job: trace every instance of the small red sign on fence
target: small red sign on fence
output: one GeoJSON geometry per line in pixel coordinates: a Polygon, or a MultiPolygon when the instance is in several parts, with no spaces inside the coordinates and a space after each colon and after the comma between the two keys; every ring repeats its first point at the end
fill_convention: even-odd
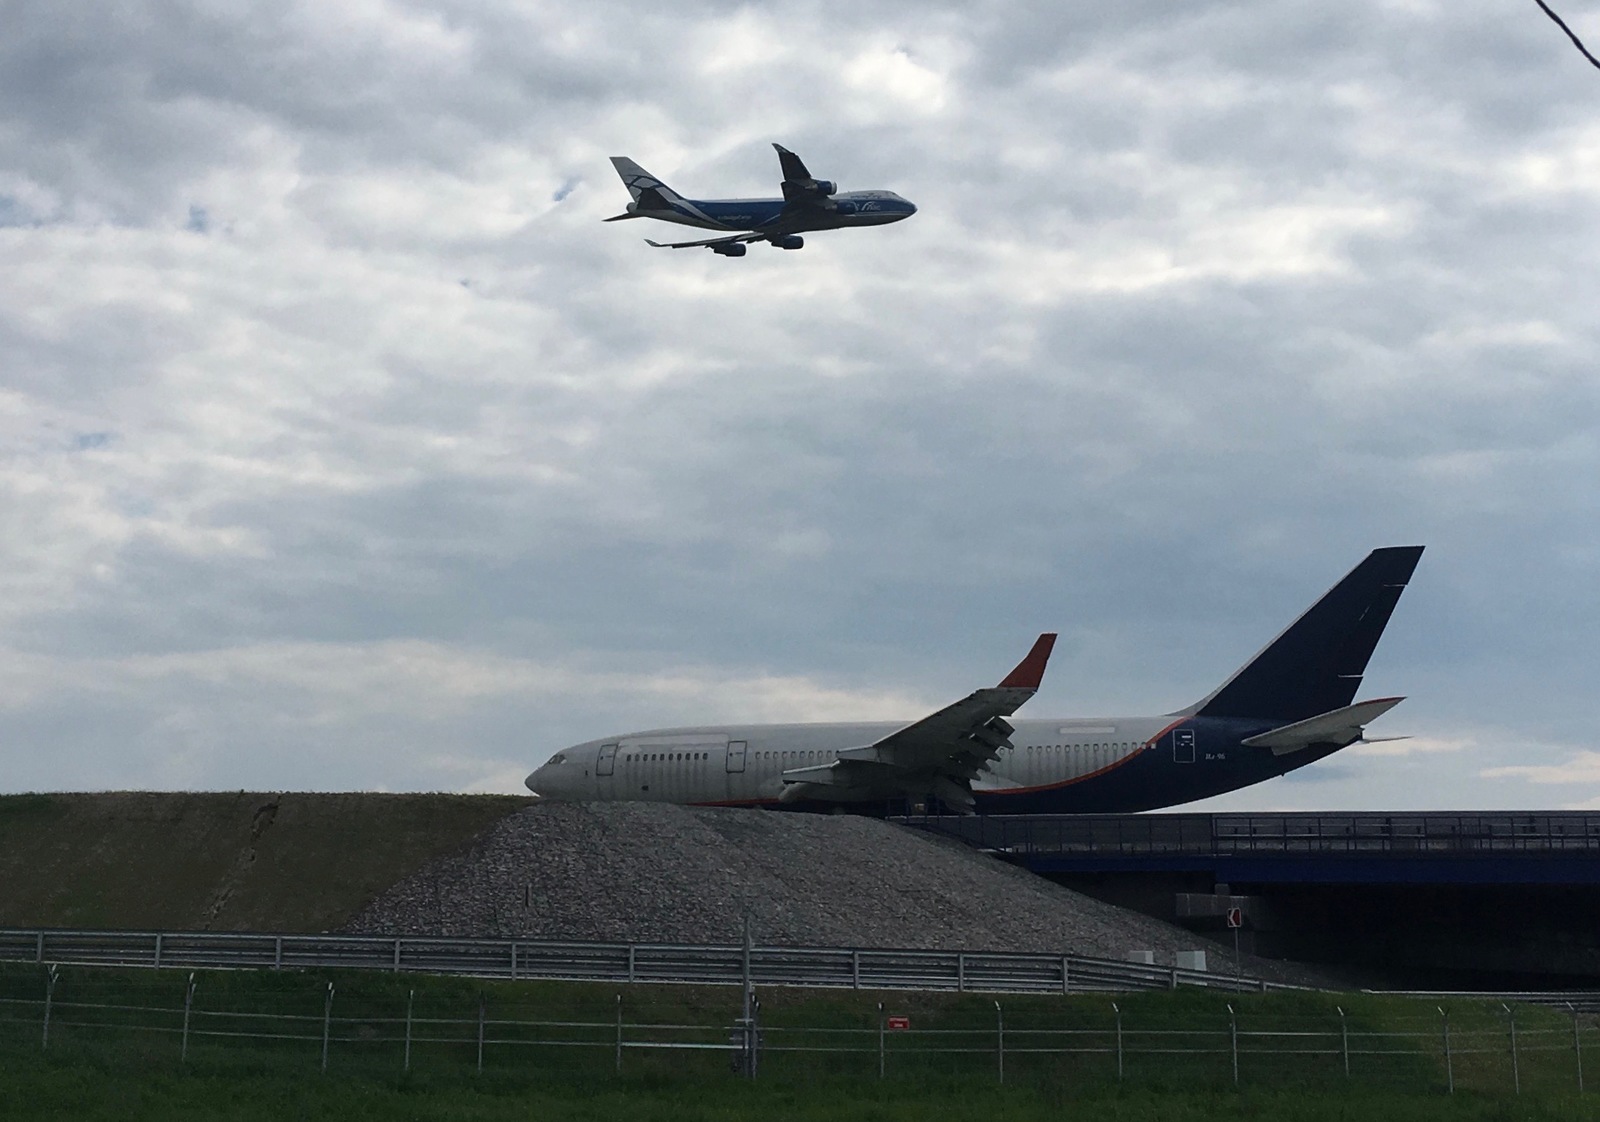
{"type": "Polygon", "coordinates": [[[1231,929],[1236,929],[1241,928],[1243,919],[1242,908],[1238,907],[1231,907],[1227,909],[1226,918],[1227,926],[1231,929]]]}
{"type": "Polygon", "coordinates": [[[909,1030],[911,1026],[909,1016],[890,1015],[887,1019],[887,1028],[891,1030],[909,1030]]]}

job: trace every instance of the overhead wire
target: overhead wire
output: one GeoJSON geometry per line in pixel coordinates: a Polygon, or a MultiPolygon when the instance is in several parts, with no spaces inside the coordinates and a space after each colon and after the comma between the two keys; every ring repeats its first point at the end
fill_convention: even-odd
{"type": "Polygon", "coordinates": [[[1578,37],[1562,19],[1559,15],[1548,6],[1544,0],[1535,0],[1539,7],[1556,23],[1588,61],[1598,69],[1600,69],[1600,61],[1584,45],[1578,37]]]}

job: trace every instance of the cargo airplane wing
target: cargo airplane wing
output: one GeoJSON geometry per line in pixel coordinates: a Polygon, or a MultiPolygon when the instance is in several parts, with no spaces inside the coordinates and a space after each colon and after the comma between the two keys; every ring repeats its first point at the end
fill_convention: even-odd
{"type": "Polygon", "coordinates": [[[657,248],[678,248],[726,246],[763,240],[770,236],[766,231],[707,239],[672,243],[662,243],[649,239],[645,239],[648,245],[657,248]]]}
{"type": "Polygon", "coordinates": [[[835,787],[885,789],[908,794],[930,794],[967,813],[975,805],[970,783],[1008,747],[1013,728],[1006,719],[1037,692],[1057,635],[1041,634],[1026,657],[996,687],[982,689],[865,747],[842,750],[832,763],[783,771],[780,801],[791,802],[817,794],[817,788],[835,787]]]}

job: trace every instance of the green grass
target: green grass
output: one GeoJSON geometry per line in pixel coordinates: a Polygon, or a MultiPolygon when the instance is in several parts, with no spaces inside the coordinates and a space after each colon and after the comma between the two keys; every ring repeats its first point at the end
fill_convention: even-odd
{"type": "MultiPolygon", "coordinates": [[[[1370,995],[1149,993],[1118,996],[1123,1035],[1123,1079],[1116,1078],[1116,1013],[1108,996],[1001,997],[1006,1027],[1005,1084],[1000,1084],[996,1000],[986,996],[768,989],[759,994],[766,1042],[758,1081],[735,1077],[724,1051],[627,1049],[616,1067],[615,1024],[619,995],[629,1043],[725,1041],[741,999],[734,988],[495,982],[405,975],[217,972],[198,975],[188,1058],[179,1062],[185,973],[63,967],[54,991],[50,1047],[41,1048],[44,972],[35,965],[0,965],[0,1119],[56,1118],[627,1119],[1099,1119],[1563,1119],[1600,1118],[1600,1095],[1578,1096],[1570,1017],[1556,1010],[1518,1007],[1520,1095],[1513,1093],[1507,1016],[1495,1004],[1450,1003],[1456,1094],[1447,1095],[1440,1013],[1429,1003],[1370,995]],[[886,1079],[878,1078],[879,1005],[912,1021],[912,1032],[884,1034],[886,1079]],[[334,987],[328,1072],[321,1072],[322,1014],[330,980],[334,987]],[[404,1020],[408,1002],[414,1019],[411,1069],[402,1071],[404,1020]],[[1233,1083],[1229,1001],[1240,1033],[1239,1085],[1233,1083]],[[1352,1045],[1348,1077],[1340,1047],[1341,1006],[1352,1045]],[[479,1007],[487,1019],[482,1071],[477,1068],[479,1007]]],[[[1586,1019],[1581,1026],[1600,1082],[1600,1026],[1586,1019]]]]}
{"type": "Polygon", "coordinates": [[[461,848],[495,822],[528,802],[507,796],[120,792],[95,794],[31,794],[0,797],[0,926],[189,930],[327,931],[341,925],[369,900],[427,862],[461,848]]]}
{"type": "Polygon", "coordinates": [[[1268,1122],[1415,1122],[1439,1119],[1499,1122],[1596,1118],[1596,1106],[1572,1096],[1507,1098],[1464,1094],[1452,1098],[1363,1090],[1327,1095],[1250,1088],[1239,1093],[1075,1090],[1023,1087],[1002,1089],[959,1082],[862,1084],[825,1082],[796,1085],[621,1080],[587,1087],[510,1085],[494,1080],[391,1079],[152,1073],[137,1075],[80,1064],[49,1062],[0,1068],[0,1116],[13,1119],[139,1120],[283,1120],[336,1118],[343,1122],[449,1119],[464,1122],[540,1119],[658,1122],[674,1120],[822,1120],[883,1122],[888,1120],[1014,1122],[1081,1118],[1122,1122],[1182,1122],[1205,1119],[1258,1119],[1268,1122]]]}

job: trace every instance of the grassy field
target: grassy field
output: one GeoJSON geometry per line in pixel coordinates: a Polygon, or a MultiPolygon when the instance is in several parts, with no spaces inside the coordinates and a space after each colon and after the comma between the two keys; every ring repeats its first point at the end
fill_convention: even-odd
{"type": "Polygon", "coordinates": [[[528,800],[507,796],[122,792],[124,793],[0,795],[0,926],[94,927],[126,929],[324,931],[339,926],[372,897],[430,860],[456,850],[528,800]]]}
{"type": "MultiPolygon", "coordinates": [[[[1443,1059],[1443,1018],[1434,1004],[1368,995],[1285,994],[1232,997],[1185,991],[1090,997],[991,997],[769,989],[760,994],[764,1044],[758,1080],[736,1076],[726,1051],[666,1049],[644,1045],[725,1042],[741,999],[731,988],[487,982],[399,975],[212,972],[196,977],[187,1054],[182,1053],[185,973],[62,967],[54,989],[48,1049],[42,1045],[45,974],[38,966],[0,966],[0,1119],[40,1118],[643,1119],[1123,1119],[1600,1119],[1600,1094],[1578,1095],[1572,1019],[1563,1012],[1521,1006],[1515,1076],[1505,1010],[1478,1002],[1450,1002],[1452,1060],[1443,1059]],[[885,1013],[910,1018],[910,1031],[879,1033],[885,1013]],[[627,1046],[618,1064],[616,1022],[621,1018],[627,1046]],[[1117,1077],[1117,1013],[1122,1029],[1122,1079],[1117,1077]],[[326,1072],[322,1068],[324,1012],[329,1022],[326,1072]],[[1233,1080],[1233,1033],[1238,1040],[1239,1082],[1233,1080]],[[404,1043],[408,1008],[411,1016],[409,1071],[404,1043]],[[1005,1018],[1002,1084],[999,1020],[1005,1018]]],[[[1585,1018],[1578,1024],[1600,1079],[1600,1026],[1585,1018]]]]}
{"type": "Polygon", "coordinates": [[[1462,1094],[1451,1098],[1361,1089],[1330,1094],[1316,1091],[1246,1089],[1240,1092],[1153,1092],[991,1087],[958,1082],[858,1086],[825,1081],[803,1085],[666,1083],[631,1078],[592,1087],[533,1087],[487,1079],[471,1083],[433,1079],[319,1079],[258,1075],[178,1075],[161,1071],[135,1075],[85,1064],[54,1063],[23,1066],[7,1063],[0,1071],[0,1116],[19,1122],[36,1119],[113,1120],[255,1120],[336,1119],[349,1122],[449,1119],[461,1122],[543,1119],[603,1122],[792,1120],[799,1122],[887,1122],[891,1120],[1021,1122],[1082,1118],[1136,1122],[1243,1119],[1270,1122],[1424,1122],[1428,1120],[1479,1120],[1493,1122],[1593,1119],[1597,1106],[1574,1096],[1513,1098],[1462,1094]]]}

